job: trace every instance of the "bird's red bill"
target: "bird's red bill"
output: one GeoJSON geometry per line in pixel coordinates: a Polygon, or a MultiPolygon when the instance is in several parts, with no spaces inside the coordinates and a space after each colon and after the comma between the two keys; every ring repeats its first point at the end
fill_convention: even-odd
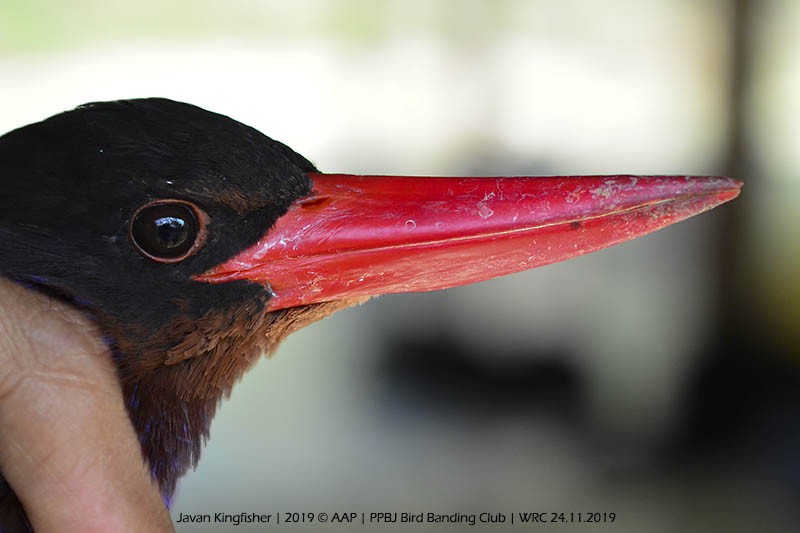
{"type": "Polygon", "coordinates": [[[274,295],[269,304],[272,310],[328,301],[390,293],[428,291],[472,283],[575,257],[644,235],[717,206],[736,197],[742,184],[729,178],[676,176],[611,176],[448,178],[312,174],[313,193],[295,202],[259,242],[223,264],[197,277],[200,281],[216,283],[242,279],[269,285],[274,295]]]}

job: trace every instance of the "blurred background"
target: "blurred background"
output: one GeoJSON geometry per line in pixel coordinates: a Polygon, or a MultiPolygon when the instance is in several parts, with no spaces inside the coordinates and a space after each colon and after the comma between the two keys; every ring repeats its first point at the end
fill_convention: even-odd
{"type": "MultiPolygon", "coordinates": [[[[487,0],[99,1],[4,0],[0,5],[0,133],[89,101],[148,96],[166,96],[230,115],[297,149],[326,171],[450,175],[619,173],[726,174],[745,180],[743,195],[732,203],[657,234],[592,255],[478,285],[436,293],[382,297],[298,332],[247,375],[218,413],[200,466],[182,481],[172,514],[227,512],[616,512],[614,531],[787,531],[797,529],[800,470],[800,128],[800,3],[789,0],[609,0],[585,1],[487,0]]],[[[540,526],[539,530],[594,530],[585,524],[540,526]]],[[[234,530],[206,525],[201,531],[234,530]]],[[[328,524],[329,531],[354,529],[328,524]]]]}

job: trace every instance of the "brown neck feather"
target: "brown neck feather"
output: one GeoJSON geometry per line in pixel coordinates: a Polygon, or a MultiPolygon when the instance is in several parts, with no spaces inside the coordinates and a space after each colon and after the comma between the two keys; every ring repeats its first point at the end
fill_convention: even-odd
{"type": "Polygon", "coordinates": [[[154,333],[143,339],[140,333],[111,322],[102,325],[116,339],[117,363],[129,414],[141,442],[143,454],[168,503],[178,480],[189,468],[197,465],[202,447],[209,435],[210,423],[221,400],[229,395],[233,386],[261,355],[271,353],[287,335],[337,311],[366,299],[329,302],[273,312],[266,311],[266,301],[247,303],[235,309],[210,312],[196,320],[180,316],[169,321],[154,333]]]}

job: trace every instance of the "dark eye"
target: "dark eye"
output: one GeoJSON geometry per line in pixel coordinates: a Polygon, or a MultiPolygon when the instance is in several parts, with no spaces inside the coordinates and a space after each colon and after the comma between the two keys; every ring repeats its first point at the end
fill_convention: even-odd
{"type": "Polygon", "coordinates": [[[134,215],[130,228],[130,238],[137,251],[148,258],[161,262],[178,262],[192,254],[201,244],[203,229],[200,222],[197,208],[186,202],[171,200],[162,200],[142,206],[134,215]]]}

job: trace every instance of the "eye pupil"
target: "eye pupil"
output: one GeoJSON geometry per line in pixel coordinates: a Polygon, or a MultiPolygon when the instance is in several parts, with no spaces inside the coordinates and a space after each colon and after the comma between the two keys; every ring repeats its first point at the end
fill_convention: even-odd
{"type": "Polygon", "coordinates": [[[141,208],[134,216],[130,230],[131,240],[137,250],[148,258],[162,262],[175,262],[184,259],[194,247],[200,230],[195,210],[190,204],[177,201],[165,201],[147,205],[141,208]]]}
{"type": "Polygon", "coordinates": [[[187,240],[189,233],[188,225],[185,220],[177,217],[169,216],[159,218],[154,221],[156,228],[156,233],[159,243],[165,248],[173,248],[180,247],[187,240]]]}

